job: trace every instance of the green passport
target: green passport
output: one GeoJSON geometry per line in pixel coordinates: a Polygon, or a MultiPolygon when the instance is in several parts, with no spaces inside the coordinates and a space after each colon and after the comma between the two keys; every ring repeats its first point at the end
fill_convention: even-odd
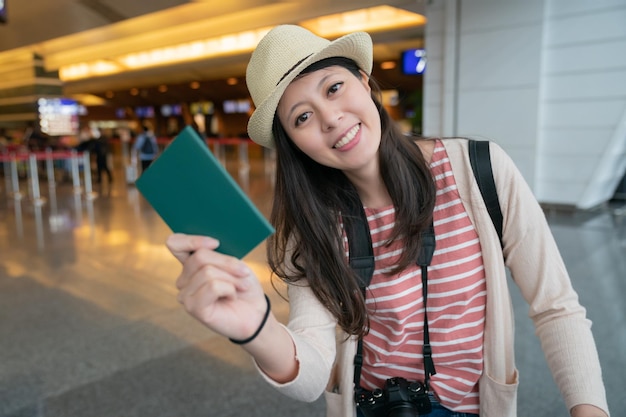
{"type": "Polygon", "coordinates": [[[210,151],[208,147],[193,128],[187,125],[135,182],[136,187],[173,232],[209,236],[216,238],[220,241],[218,252],[234,256],[241,259],[265,239],[274,232],[273,228],[231,176],[210,151]]]}

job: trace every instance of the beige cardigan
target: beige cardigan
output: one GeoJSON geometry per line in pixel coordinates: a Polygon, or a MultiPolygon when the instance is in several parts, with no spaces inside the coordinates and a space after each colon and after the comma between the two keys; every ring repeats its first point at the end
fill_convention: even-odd
{"type": "MultiPolygon", "coordinates": [[[[512,161],[498,145],[491,143],[493,170],[504,219],[503,236],[506,263],[529,306],[529,315],[533,321],[547,361],[568,409],[583,403],[592,404],[608,412],[598,355],[585,310],[580,304],[542,211],[530,189],[512,161]]],[[[484,371],[479,381],[480,417],[516,417],[518,376],[514,360],[514,318],[500,243],[472,173],[465,140],[442,140],[448,153],[461,198],[480,238],[487,279],[487,299],[484,341],[484,371]]],[[[297,377],[289,383],[279,384],[265,377],[268,382],[285,395],[303,401],[314,401],[324,392],[326,400],[328,417],[350,417],[356,415],[353,397],[353,362],[357,341],[336,330],[336,321],[307,287],[289,285],[290,315],[288,328],[296,347],[299,370],[297,377]]]]}

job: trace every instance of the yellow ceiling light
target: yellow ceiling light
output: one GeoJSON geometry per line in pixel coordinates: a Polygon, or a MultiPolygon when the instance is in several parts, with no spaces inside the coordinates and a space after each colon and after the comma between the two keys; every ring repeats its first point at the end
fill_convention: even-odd
{"type": "Polygon", "coordinates": [[[372,32],[384,30],[400,29],[404,28],[424,25],[427,20],[425,16],[415,13],[389,6],[379,6],[375,7],[324,16],[299,23],[322,37],[335,37],[356,31],[365,31],[372,32]]]}
{"type": "Polygon", "coordinates": [[[105,60],[62,66],[59,70],[59,76],[64,81],[73,81],[91,77],[116,74],[124,71],[141,69],[158,66],[162,66],[191,61],[250,52],[254,49],[260,40],[271,28],[263,28],[223,36],[144,51],[122,55],[105,60]]]}
{"type": "Polygon", "coordinates": [[[154,66],[171,64],[181,62],[227,55],[232,55],[252,51],[259,41],[271,28],[260,29],[225,35],[214,38],[187,43],[124,55],[115,59],[129,69],[137,69],[154,66]]]}
{"type": "Polygon", "coordinates": [[[88,63],[83,63],[60,68],[59,72],[59,76],[63,81],[67,80],[80,79],[89,77],[109,75],[121,72],[123,70],[119,65],[114,62],[106,60],[98,60],[88,63]]]}
{"type": "Polygon", "coordinates": [[[94,95],[88,94],[75,94],[70,97],[77,101],[81,104],[85,106],[101,106],[106,104],[106,101],[100,97],[94,95]]]}
{"type": "MultiPolygon", "coordinates": [[[[178,44],[103,58],[95,61],[67,65],[59,67],[59,75],[62,81],[74,81],[87,78],[117,74],[122,72],[183,63],[251,52],[262,38],[271,28],[265,27],[259,29],[251,30],[178,44]]],[[[389,6],[379,6],[325,16],[300,22],[301,25],[323,37],[332,38],[356,31],[365,31],[372,32],[421,26],[426,23],[426,18],[422,15],[389,6]]]]}

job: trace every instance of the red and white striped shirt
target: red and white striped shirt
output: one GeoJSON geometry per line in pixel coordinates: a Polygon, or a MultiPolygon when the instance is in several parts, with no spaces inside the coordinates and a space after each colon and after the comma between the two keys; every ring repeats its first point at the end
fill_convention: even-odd
{"type": "MultiPolygon", "coordinates": [[[[437,192],[434,219],[436,248],[428,273],[428,297],[427,301],[429,330],[434,362],[437,373],[431,377],[431,387],[443,405],[457,412],[479,413],[478,381],[483,369],[483,338],[486,300],[485,275],[478,236],[461,202],[446,151],[438,140],[429,166],[436,181],[437,192]]],[[[413,264],[399,274],[389,275],[388,271],[396,264],[404,248],[397,242],[389,246],[385,245],[395,222],[395,210],[393,206],[380,209],[366,208],[375,257],[375,271],[367,291],[366,302],[370,319],[370,331],[363,341],[363,365],[360,385],[367,389],[382,388],[386,379],[397,376],[420,381],[424,381],[424,366],[422,352],[423,338],[424,308],[420,267],[413,264]]]]}

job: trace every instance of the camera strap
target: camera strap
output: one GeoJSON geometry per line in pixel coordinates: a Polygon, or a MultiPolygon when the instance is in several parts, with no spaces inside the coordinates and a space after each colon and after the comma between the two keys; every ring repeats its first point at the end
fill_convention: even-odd
{"type": "Polygon", "coordinates": [[[424,316],[424,330],[423,353],[425,377],[425,385],[427,390],[430,390],[429,380],[431,376],[437,374],[432,356],[432,348],[430,344],[428,320],[427,315],[427,295],[428,291],[427,278],[428,266],[430,265],[435,250],[436,242],[433,223],[432,225],[432,221],[427,230],[421,233],[422,240],[422,244],[417,263],[421,268],[421,273],[423,290],[424,316]]]}
{"type": "MultiPolygon", "coordinates": [[[[365,212],[360,201],[351,201],[348,206],[349,212],[342,217],[349,247],[349,262],[352,269],[356,272],[364,299],[366,296],[366,289],[369,285],[373,274],[375,265],[370,231],[365,212]]],[[[427,314],[427,272],[433,256],[436,244],[433,222],[420,235],[422,241],[421,249],[416,262],[421,268],[424,306],[424,332],[423,351],[425,378],[424,384],[427,390],[430,390],[429,382],[431,376],[436,374],[430,342],[427,314]]],[[[362,345],[362,338],[359,338],[354,361],[354,377],[355,389],[360,388],[361,369],[363,364],[362,345]]]]}

